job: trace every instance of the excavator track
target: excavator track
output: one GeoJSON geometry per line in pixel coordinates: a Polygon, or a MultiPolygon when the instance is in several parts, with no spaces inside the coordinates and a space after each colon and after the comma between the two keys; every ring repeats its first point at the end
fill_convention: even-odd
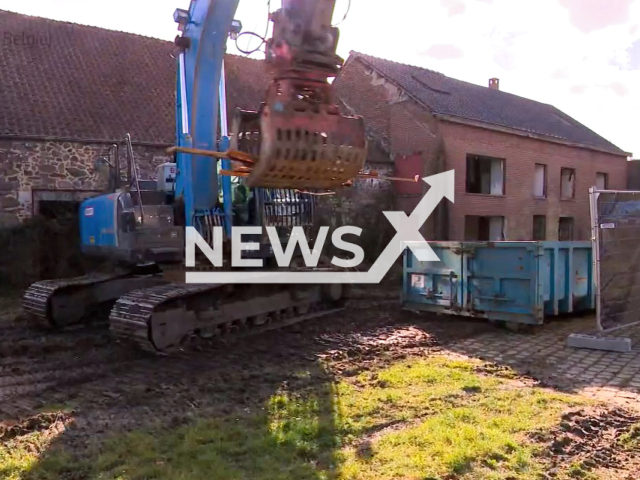
{"type": "Polygon", "coordinates": [[[152,314],[161,304],[187,296],[217,289],[215,285],[206,285],[170,284],[162,286],[134,291],[118,299],[111,312],[109,319],[110,330],[115,338],[135,344],[147,351],[156,352],[157,350],[150,339],[150,322],[152,314]]]}
{"type": "Polygon", "coordinates": [[[167,283],[159,274],[135,274],[130,271],[109,273],[96,273],[84,276],[66,279],[46,280],[34,283],[27,290],[23,296],[22,303],[24,313],[41,326],[51,327],[61,329],[82,323],[106,322],[109,313],[113,304],[117,298],[130,291],[167,283]]]}
{"type": "Polygon", "coordinates": [[[237,288],[227,285],[170,284],[130,292],[116,301],[109,318],[110,330],[115,337],[127,343],[133,343],[144,350],[155,353],[171,353],[182,348],[187,340],[206,341],[221,337],[253,334],[282,327],[308,319],[333,313],[342,310],[336,294],[323,287],[308,287],[302,290],[296,285],[283,286],[241,285],[237,288]]]}
{"type": "Polygon", "coordinates": [[[67,289],[71,290],[90,287],[94,285],[126,276],[126,274],[108,273],[97,273],[78,277],[63,279],[44,280],[32,284],[25,292],[22,299],[22,306],[24,312],[43,326],[54,327],[61,327],[70,324],[76,323],[80,320],[76,318],[69,318],[65,319],[57,315],[52,311],[51,302],[54,297],[67,289]]]}

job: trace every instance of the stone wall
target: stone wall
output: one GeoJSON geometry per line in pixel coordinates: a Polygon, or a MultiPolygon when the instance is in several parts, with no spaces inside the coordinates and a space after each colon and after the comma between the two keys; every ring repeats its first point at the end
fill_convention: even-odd
{"type": "MultiPolygon", "coordinates": [[[[33,198],[33,190],[67,190],[100,192],[105,190],[108,184],[108,169],[100,159],[109,159],[110,144],[46,141],[4,140],[0,139],[0,227],[14,225],[32,215],[34,211],[33,198]]],[[[141,178],[155,178],[155,166],[171,160],[161,147],[133,146],[141,178]]],[[[121,157],[123,164],[127,153],[121,148],[121,157]]]]}
{"type": "MultiPolygon", "coordinates": [[[[6,287],[23,288],[40,278],[55,278],[78,275],[86,271],[86,259],[80,254],[78,224],[74,203],[105,191],[109,180],[109,164],[99,160],[109,159],[111,148],[110,144],[44,141],[33,141],[0,139],[0,283],[6,287]],[[68,205],[58,211],[49,209],[48,215],[40,210],[41,200],[58,202],[50,205],[68,205]]],[[[141,178],[154,178],[156,166],[170,160],[161,147],[134,146],[134,151],[141,178]]],[[[125,165],[125,150],[121,148],[121,163],[125,165]]]]}
{"type": "MultiPolygon", "coordinates": [[[[66,218],[67,213],[55,216],[55,222],[38,217],[40,200],[57,200],[75,202],[104,191],[108,184],[108,167],[99,159],[109,159],[111,144],[40,141],[0,140],[0,249],[1,255],[0,282],[17,287],[23,287],[39,279],[81,274],[85,266],[78,247],[77,220],[66,218]]],[[[358,179],[353,186],[339,190],[335,195],[319,198],[318,223],[336,228],[343,225],[356,225],[364,230],[357,242],[364,247],[368,259],[375,259],[395,232],[381,212],[394,209],[393,182],[373,179],[358,179]]],[[[171,160],[161,147],[134,146],[134,152],[141,178],[154,179],[157,165],[171,160]]],[[[367,165],[367,170],[375,170],[384,175],[394,175],[394,165],[389,154],[378,142],[371,140],[367,165]]],[[[120,147],[121,166],[124,170],[126,151],[120,147]]]]}

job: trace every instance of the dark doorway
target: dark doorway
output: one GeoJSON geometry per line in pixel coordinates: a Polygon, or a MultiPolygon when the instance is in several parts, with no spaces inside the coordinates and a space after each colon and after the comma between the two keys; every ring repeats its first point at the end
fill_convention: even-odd
{"type": "Polygon", "coordinates": [[[574,241],[574,221],[573,217],[559,217],[558,234],[558,241],[574,241]]]}
{"type": "Polygon", "coordinates": [[[533,229],[532,240],[537,241],[542,241],[546,240],[546,216],[542,215],[533,215],[533,229]]]}
{"type": "Polygon", "coordinates": [[[44,236],[39,243],[39,254],[40,274],[41,278],[56,278],[77,275],[82,273],[82,262],[80,246],[79,215],[79,202],[74,201],[40,200],[38,204],[38,211],[44,223],[44,236]]]}

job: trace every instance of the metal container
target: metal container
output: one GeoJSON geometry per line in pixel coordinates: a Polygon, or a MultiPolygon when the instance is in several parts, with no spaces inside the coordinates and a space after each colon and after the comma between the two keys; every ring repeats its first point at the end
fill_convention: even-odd
{"type": "Polygon", "coordinates": [[[439,262],[419,262],[409,248],[404,253],[402,304],[404,308],[450,314],[486,318],[490,320],[529,324],[543,324],[546,316],[586,312],[595,308],[595,292],[592,268],[592,247],[590,241],[575,241],[515,242],[506,241],[502,242],[428,242],[439,258],[439,262]]]}

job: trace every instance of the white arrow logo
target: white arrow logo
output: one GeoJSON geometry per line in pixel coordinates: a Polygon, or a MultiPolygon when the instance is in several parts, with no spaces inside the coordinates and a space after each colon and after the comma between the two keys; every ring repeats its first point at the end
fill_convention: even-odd
{"type": "Polygon", "coordinates": [[[209,283],[231,283],[244,284],[267,283],[290,284],[300,283],[313,284],[346,283],[379,283],[406,247],[410,248],[419,261],[439,261],[438,257],[420,233],[419,230],[433,212],[442,199],[446,197],[449,201],[454,202],[454,170],[422,178],[431,187],[408,217],[403,211],[383,212],[396,231],[395,235],[368,272],[292,272],[262,271],[186,272],[186,283],[204,284],[209,283]]]}

